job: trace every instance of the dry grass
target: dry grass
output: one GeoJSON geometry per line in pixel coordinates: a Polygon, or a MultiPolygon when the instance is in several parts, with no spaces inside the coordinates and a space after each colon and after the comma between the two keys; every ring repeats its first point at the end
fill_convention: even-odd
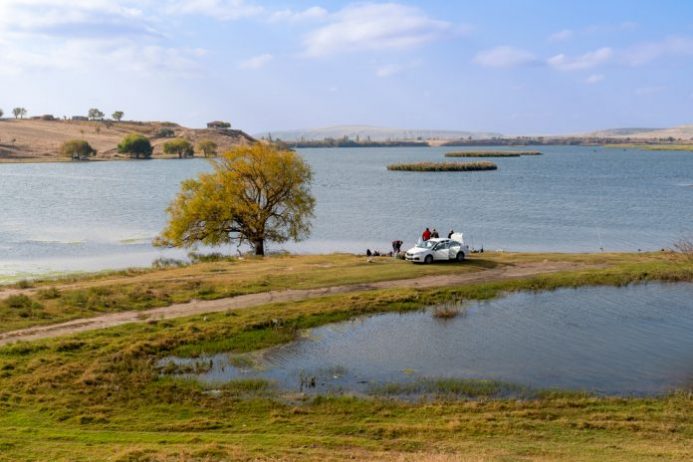
{"type": "Polygon", "coordinates": [[[117,154],[117,145],[128,133],[140,133],[150,138],[154,149],[154,157],[167,158],[163,151],[163,144],[171,138],[156,138],[157,132],[164,127],[172,129],[175,136],[187,139],[194,144],[203,139],[214,141],[219,147],[219,151],[223,151],[241,143],[246,143],[249,139],[246,134],[229,136],[215,130],[199,129],[190,129],[176,124],[157,122],[113,122],[57,120],[53,121],[2,119],[0,123],[0,162],[11,162],[70,161],[59,155],[61,144],[72,139],[83,139],[98,151],[93,160],[111,160],[129,157],[117,154]]]}

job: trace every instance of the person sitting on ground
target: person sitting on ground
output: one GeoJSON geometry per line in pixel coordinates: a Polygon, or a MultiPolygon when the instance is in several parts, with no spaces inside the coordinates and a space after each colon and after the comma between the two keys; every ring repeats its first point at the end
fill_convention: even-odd
{"type": "Polygon", "coordinates": [[[428,227],[427,227],[423,233],[422,234],[422,240],[424,241],[428,241],[431,237],[431,232],[428,227]]]}
{"type": "Polygon", "coordinates": [[[448,239],[451,239],[453,234],[454,234],[454,230],[451,229],[448,235],[448,239]]]}
{"type": "Polygon", "coordinates": [[[399,240],[394,240],[392,243],[393,252],[395,255],[399,253],[401,250],[401,246],[402,248],[403,241],[399,240]]]}
{"type": "Polygon", "coordinates": [[[439,234],[435,228],[434,228],[431,234],[431,237],[434,238],[439,238],[439,234]]]}

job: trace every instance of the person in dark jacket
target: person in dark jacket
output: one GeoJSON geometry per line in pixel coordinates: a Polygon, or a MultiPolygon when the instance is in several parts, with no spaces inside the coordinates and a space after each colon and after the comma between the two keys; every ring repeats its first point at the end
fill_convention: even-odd
{"type": "Polygon", "coordinates": [[[431,234],[431,238],[439,238],[439,234],[435,228],[434,228],[431,234]]]}
{"type": "Polygon", "coordinates": [[[454,234],[454,230],[451,229],[447,237],[449,238],[447,239],[451,239],[453,234],[454,234]]]}
{"type": "Polygon", "coordinates": [[[421,237],[423,241],[428,241],[431,237],[431,232],[428,227],[427,227],[424,232],[423,232],[421,237]]]}
{"type": "Polygon", "coordinates": [[[395,256],[401,251],[401,248],[403,244],[403,241],[399,240],[396,240],[392,242],[392,244],[393,252],[395,256]]]}

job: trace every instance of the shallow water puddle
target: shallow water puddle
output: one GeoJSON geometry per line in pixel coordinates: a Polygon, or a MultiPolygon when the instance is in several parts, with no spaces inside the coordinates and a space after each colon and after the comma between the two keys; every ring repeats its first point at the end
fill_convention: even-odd
{"type": "Polygon", "coordinates": [[[244,378],[265,378],[290,391],[368,393],[390,387],[394,392],[413,393],[449,388],[449,383],[433,385],[430,379],[485,379],[534,388],[556,388],[622,395],[660,394],[678,388],[690,388],[693,383],[693,283],[635,285],[623,288],[593,287],[537,293],[517,293],[497,300],[467,304],[463,315],[445,320],[434,317],[432,309],[404,314],[382,314],[309,330],[300,341],[248,355],[221,354],[197,359],[165,358],[161,364],[176,362],[178,371],[207,383],[217,383],[244,378]]]}

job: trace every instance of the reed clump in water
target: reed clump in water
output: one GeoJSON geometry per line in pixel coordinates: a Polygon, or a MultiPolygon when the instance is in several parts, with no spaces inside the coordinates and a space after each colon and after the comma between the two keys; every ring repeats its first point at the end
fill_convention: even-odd
{"type": "Polygon", "coordinates": [[[448,162],[437,163],[433,162],[418,162],[420,163],[396,164],[387,165],[387,169],[393,171],[431,172],[469,171],[482,171],[495,170],[497,169],[497,165],[491,162],[465,162],[467,163],[457,162],[454,163],[448,162]]]}
{"type": "Polygon", "coordinates": [[[446,320],[452,319],[457,317],[466,315],[466,309],[463,305],[463,301],[456,300],[454,301],[448,301],[441,304],[437,305],[433,308],[432,316],[437,319],[446,320]]]}
{"type": "Polygon", "coordinates": [[[456,158],[461,158],[465,157],[470,158],[502,158],[509,157],[532,156],[542,155],[542,153],[538,151],[462,151],[458,152],[450,152],[445,154],[445,157],[456,158]]]}

